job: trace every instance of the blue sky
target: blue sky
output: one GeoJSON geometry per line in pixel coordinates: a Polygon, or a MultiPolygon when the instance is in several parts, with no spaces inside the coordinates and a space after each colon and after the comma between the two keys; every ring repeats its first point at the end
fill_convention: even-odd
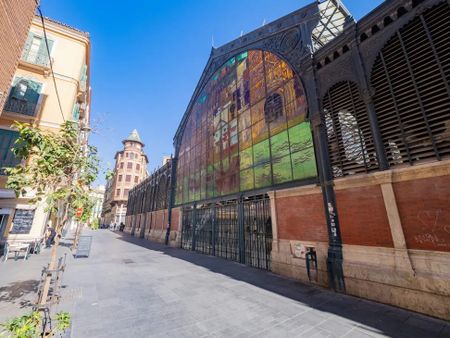
{"type": "MultiPolygon", "coordinates": [[[[90,139],[92,144],[98,147],[103,169],[114,166],[114,153],[122,147],[121,142],[133,128],[137,129],[146,145],[145,150],[150,162],[149,171],[160,165],[162,156],[171,154],[173,136],[210,54],[212,36],[216,47],[260,27],[264,21],[269,22],[311,3],[311,0],[246,0],[236,1],[214,0],[135,0],[123,1],[115,0],[105,1],[83,0],[41,0],[41,9],[45,15],[91,33],[92,46],[91,69],[91,85],[93,90],[92,107],[92,121],[94,132],[90,139]]],[[[346,6],[357,20],[380,4],[383,0],[343,0],[346,6]]],[[[99,184],[104,182],[104,174],[100,173],[99,184]]]]}

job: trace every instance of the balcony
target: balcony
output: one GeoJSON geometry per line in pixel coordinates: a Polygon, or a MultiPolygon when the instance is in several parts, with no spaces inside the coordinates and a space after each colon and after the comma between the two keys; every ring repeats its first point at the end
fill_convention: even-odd
{"type": "Polygon", "coordinates": [[[46,68],[50,68],[50,60],[46,50],[33,51],[29,50],[25,50],[22,54],[21,60],[27,63],[39,66],[46,68]]]}
{"type": "Polygon", "coordinates": [[[5,112],[9,112],[24,115],[33,117],[36,115],[37,107],[38,104],[34,102],[30,102],[26,100],[20,99],[14,97],[10,97],[5,104],[4,109],[5,112]]]}

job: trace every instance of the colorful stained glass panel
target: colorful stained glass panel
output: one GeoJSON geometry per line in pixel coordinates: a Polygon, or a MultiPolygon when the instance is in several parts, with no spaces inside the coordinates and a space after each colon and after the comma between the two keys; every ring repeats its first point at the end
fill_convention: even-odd
{"type": "Polygon", "coordinates": [[[267,52],[254,50],[241,53],[230,59],[214,73],[195,100],[185,125],[178,155],[176,201],[180,204],[269,186],[316,176],[316,171],[310,124],[305,122],[307,107],[303,87],[287,64],[276,56],[267,52]]]}

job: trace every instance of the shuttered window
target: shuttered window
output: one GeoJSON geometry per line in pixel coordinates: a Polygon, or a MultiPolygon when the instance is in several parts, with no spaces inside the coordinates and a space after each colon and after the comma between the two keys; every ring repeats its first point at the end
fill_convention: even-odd
{"type": "Polygon", "coordinates": [[[377,169],[378,165],[367,112],[364,104],[360,97],[358,89],[355,83],[346,81],[337,84],[332,87],[323,98],[323,119],[327,130],[329,154],[334,177],[349,175],[366,172],[377,169]]]}
{"type": "Polygon", "coordinates": [[[11,150],[14,146],[15,142],[19,136],[18,132],[8,130],[0,129],[0,175],[5,175],[4,168],[12,167],[16,166],[19,162],[16,158],[11,150]]]}
{"type": "Polygon", "coordinates": [[[391,165],[406,163],[412,164],[418,161],[434,159],[439,160],[446,156],[450,155],[450,86],[450,5],[443,1],[440,5],[428,10],[422,15],[417,17],[395,34],[381,50],[372,69],[371,82],[375,90],[374,102],[378,118],[381,133],[386,150],[387,157],[391,165]]]}
{"type": "MultiPolygon", "coordinates": [[[[25,44],[22,54],[22,60],[27,62],[46,67],[49,67],[50,63],[46,45],[44,37],[42,37],[33,33],[29,33],[28,37],[25,44]]],[[[49,50],[51,52],[53,45],[53,40],[47,39],[49,50]]]]}

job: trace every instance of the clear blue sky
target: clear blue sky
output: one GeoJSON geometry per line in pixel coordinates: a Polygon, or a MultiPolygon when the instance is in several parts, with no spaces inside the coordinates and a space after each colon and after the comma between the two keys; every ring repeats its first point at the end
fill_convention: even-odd
{"type": "MultiPolygon", "coordinates": [[[[95,132],[90,139],[92,144],[98,147],[103,169],[114,164],[114,153],[122,147],[121,142],[133,128],[137,129],[146,145],[145,149],[149,159],[149,171],[160,165],[162,156],[172,153],[172,139],[209,56],[213,35],[216,47],[226,43],[244,33],[249,32],[261,26],[264,20],[270,22],[310,3],[313,0],[243,0],[239,1],[211,0],[132,0],[126,1],[112,0],[108,1],[82,0],[41,0],[41,9],[45,15],[91,33],[92,46],[91,69],[91,85],[93,90],[92,107],[92,122],[95,132]]],[[[346,6],[357,20],[380,4],[383,0],[343,0],[346,6]]],[[[100,173],[99,183],[104,181],[104,174],[100,173]]]]}

